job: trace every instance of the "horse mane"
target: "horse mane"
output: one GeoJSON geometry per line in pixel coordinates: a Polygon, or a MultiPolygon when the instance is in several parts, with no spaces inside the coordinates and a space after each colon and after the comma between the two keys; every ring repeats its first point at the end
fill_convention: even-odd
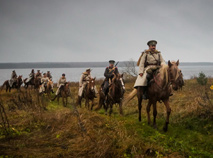
{"type": "Polygon", "coordinates": [[[167,71],[169,67],[168,66],[167,64],[162,64],[161,68],[159,69],[160,75],[160,79],[163,81],[165,81],[165,85],[167,85],[169,81],[168,80],[168,71],[167,71]]]}

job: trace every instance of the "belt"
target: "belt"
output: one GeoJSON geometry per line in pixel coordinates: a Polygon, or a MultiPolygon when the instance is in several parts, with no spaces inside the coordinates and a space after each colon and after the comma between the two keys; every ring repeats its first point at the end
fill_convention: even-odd
{"type": "Polygon", "coordinates": [[[158,64],[151,64],[147,63],[147,66],[154,65],[156,66],[158,64]]]}

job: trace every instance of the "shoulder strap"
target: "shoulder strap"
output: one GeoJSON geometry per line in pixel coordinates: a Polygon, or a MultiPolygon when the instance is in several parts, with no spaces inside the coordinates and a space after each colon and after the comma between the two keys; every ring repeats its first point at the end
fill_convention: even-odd
{"type": "MultiPolygon", "coordinates": [[[[140,64],[141,59],[144,54],[145,54],[147,53],[143,52],[142,53],[139,58],[137,62],[137,66],[141,65],[140,64]]],[[[147,54],[146,56],[147,59],[147,54]]],[[[145,62],[146,62],[146,61],[145,60],[145,62]]]]}

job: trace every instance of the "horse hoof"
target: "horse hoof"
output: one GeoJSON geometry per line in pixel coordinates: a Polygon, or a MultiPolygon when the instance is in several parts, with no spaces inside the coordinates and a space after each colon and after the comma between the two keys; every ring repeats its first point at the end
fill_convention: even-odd
{"type": "Polygon", "coordinates": [[[153,125],[153,128],[157,130],[157,128],[158,130],[157,125],[153,125]]]}

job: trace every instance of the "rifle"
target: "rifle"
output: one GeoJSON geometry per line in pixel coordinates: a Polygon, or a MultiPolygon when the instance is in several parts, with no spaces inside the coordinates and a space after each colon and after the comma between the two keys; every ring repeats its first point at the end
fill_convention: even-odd
{"type": "Polygon", "coordinates": [[[115,65],[115,67],[119,64],[119,60],[115,65]]]}

